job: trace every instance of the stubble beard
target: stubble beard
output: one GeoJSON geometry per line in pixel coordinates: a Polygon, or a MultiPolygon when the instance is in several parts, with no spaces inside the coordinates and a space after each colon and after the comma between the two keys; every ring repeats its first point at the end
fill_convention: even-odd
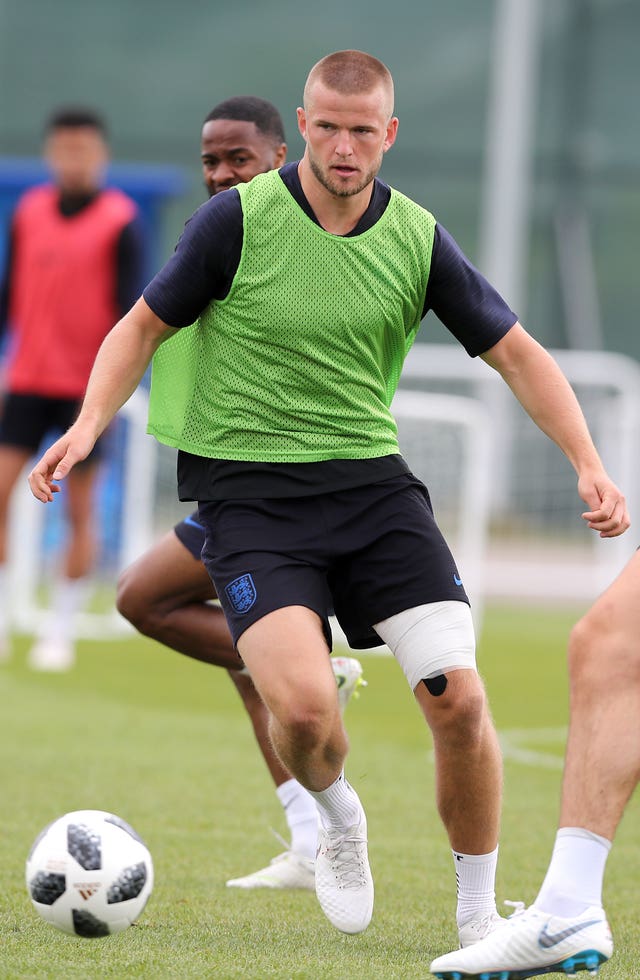
{"type": "Polygon", "coordinates": [[[342,184],[338,179],[333,180],[330,175],[328,169],[325,171],[313,156],[309,153],[309,163],[311,171],[322,186],[334,196],[344,198],[357,195],[367,187],[375,178],[380,168],[382,160],[382,154],[374,166],[361,177],[357,184],[347,187],[342,184]]]}

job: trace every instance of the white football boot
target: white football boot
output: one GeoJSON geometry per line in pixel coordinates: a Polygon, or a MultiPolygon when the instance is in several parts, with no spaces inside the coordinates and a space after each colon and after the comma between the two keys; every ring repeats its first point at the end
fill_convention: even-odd
{"type": "Polygon", "coordinates": [[[442,980],[464,980],[469,977],[478,980],[520,980],[549,973],[564,973],[572,977],[577,971],[587,971],[595,977],[601,964],[611,956],[613,949],[612,937],[603,909],[599,907],[589,907],[581,915],[571,918],[564,918],[545,913],[532,906],[511,916],[504,925],[476,944],[437,958],[431,963],[430,972],[442,980]]]}
{"type": "Polygon", "coordinates": [[[288,850],[272,859],[268,866],[253,873],[243,877],[228,880],[225,884],[229,887],[248,889],[266,888],[271,889],[294,889],[315,890],[314,860],[288,850]]]}
{"type": "Polygon", "coordinates": [[[363,668],[359,661],[353,657],[331,657],[331,663],[338,689],[338,696],[341,713],[343,713],[352,697],[359,698],[359,689],[368,685],[362,676],[363,668]]]}
{"type": "Polygon", "coordinates": [[[326,916],[335,927],[345,933],[358,933],[366,929],[372,917],[374,896],[374,888],[368,858],[366,817],[361,807],[359,822],[345,831],[335,832],[319,827],[318,846],[315,871],[317,897],[326,916]]]}
{"type": "Polygon", "coordinates": [[[51,637],[47,638],[41,637],[32,646],[28,655],[28,666],[33,670],[45,672],[64,672],[70,670],[75,665],[75,650],[73,641],[65,639],[51,637]]]}
{"type": "Polygon", "coordinates": [[[501,917],[496,910],[471,919],[458,928],[460,948],[464,948],[478,943],[506,923],[508,919],[501,917]]]}

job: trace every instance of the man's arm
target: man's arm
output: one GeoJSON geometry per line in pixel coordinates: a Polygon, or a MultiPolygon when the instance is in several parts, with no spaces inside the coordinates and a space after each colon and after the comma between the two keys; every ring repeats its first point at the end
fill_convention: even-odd
{"type": "Polygon", "coordinates": [[[563,451],[573,466],[578,476],[578,492],[590,510],[582,515],[589,527],[599,532],[601,537],[613,537],[622,534],[629,526],[630,522],[624,497],[608,476],[593,443],[584,416],[571,386],[551,355],[528,334],[517,322],[505,336],[482,356],[483,360],[500,373],[531,418],[563,451]]]}
{"type": "Polygon", "coordinates": [[[89,380],[81,411],[76,421],[67,432],[50,447],[36,464],[28,477],[33,495],[42,502],[52,501],[54,493],[60,489],[55,482],[65,477],[74,465],[88,455],[96,441],[119,409],[133,393],[140,381],[155,351],[164,340],[176,333],[155,315],[142,297],[107,335],[98,352],[89,380]]]}

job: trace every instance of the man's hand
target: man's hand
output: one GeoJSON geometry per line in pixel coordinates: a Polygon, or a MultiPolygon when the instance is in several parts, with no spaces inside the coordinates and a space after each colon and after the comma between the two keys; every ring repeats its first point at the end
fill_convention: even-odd
{"type": "Polygon", "coordinates": [[[56,481],[64,478],[75,464],[89,455],[98,437],[105,429],[116,413],[133,393],[141,379],[155,351],[165,339],[178,332],[161,321],[146,304],[142,297],[113,328],[103,340],[92,369],[80,414],[66,434],[49,448],[29,474],[30,489],[36,498],[45,503],[53,500],[53,494],[61,490],[56,481]]]}
{"type": "Polygon", "coordinates": [[[86,458],[94,447],[96,440],[96,436],[85,432],[78,428],[76,423],[59,439],[47,450],[31,471],[28,478],[30,488],[34,496],[43,503],[51,502],[55,493],[59,492],[61,487],[55,482],[64,478],[76,463],[86,458]]]}
{"type": "Polygon", "coordinates": [[[578,486],[578,491],[581,497],[591,509],[581,515],[590,528],[598,532],[601,538],[607,538],[619,536],[627,530],[630,525],[630,519],[627,509],[625,498],[619,489],[607,476],[603,471],[595,475],[591,474],[579,477],[578,486]]]}

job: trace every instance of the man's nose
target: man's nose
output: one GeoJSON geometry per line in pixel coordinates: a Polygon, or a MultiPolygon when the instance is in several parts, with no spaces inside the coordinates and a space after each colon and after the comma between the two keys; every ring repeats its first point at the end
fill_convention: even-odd
{"type": "Polygon", "coordinates": [[[336,146],[336,153],[340,156],[349,156],[352,152],[352,143],[351,134],[347,131],[339,131],[336,146]]]}

